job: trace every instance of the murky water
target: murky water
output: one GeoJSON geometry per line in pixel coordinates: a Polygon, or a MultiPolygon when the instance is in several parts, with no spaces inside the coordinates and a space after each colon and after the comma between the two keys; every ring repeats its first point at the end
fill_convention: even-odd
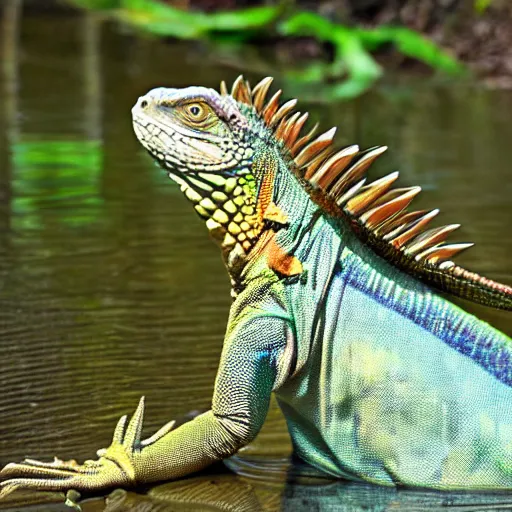
{"type": "MultiPolygon", "coordinates": [[[[208,409],[230,303],[228,283],[217,248],[208,240],[205,229],[179,191],[150,160],[131,133],[130,108],[137,97],[153,86],[199,84],[216,87],[221,79],[232,80],[239,72],[231,65],[238,57],[218,63],[206,47],[165,42],[136,36],[87,16],[16,17],[15,2],[2,2],[0,108],[0,465],[27,456],[90,459],[98,448],[108,445],[118,416],[133,411],[141,394],[147,395],[147,431],[152,432],[170,419],[208,409]]],[[[512,92],[487,91],[460,85],[416,85],[389,84],[353,102],[310,108],[325,126],[340,126],[340,143],[389,144],[391,154],[374,170],[374,177],[399,167],[404,185],[420,184],[425,189],[417,205],[441,208],[445,221],[464,224],[458,239],[477,243],[459,262],[487,276],[511,284],[512,158],[512,92]]],[[[512,498],[394,491],[344,482],[319,486],[283,483],[290,448],[283,420],[274,407],[260,437],[245,455],[266,457],[265,477],[249,463],[243,470],[260,478],[242,479],[218,467],[207,475],[157,487],[146,496],[117,493],[108,501],[108,510],[421,510],[453,506],[458,510],[483,510],[479,503],[512,504],[512,498]]],[[[511,335],[511,315],[464,304],[469,309],[511,335]]],[[[85,505],[86,510],[103,510],[103,499],[85,505]]],[[[248,72],[248,78],[256,80],[262,75],[248,72]]]]}

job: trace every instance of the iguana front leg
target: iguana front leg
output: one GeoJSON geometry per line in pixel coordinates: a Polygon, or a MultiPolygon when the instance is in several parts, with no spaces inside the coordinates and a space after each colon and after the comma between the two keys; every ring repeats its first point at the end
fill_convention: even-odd
{"type": "Polygon", "coordinates": [[[0,498],[19,488],[41,490],[65,491],[71,489],[90,493],[114,487],[129,487],[145,483],[174,479],[199,470],[214,462],[233,454],[253,439],[261,428],[267,413],[271,392],[277,382],[283,378],[284,360],[289,352],[285,348],[290,339],[290,330],[285,320],[270,315],[244,311],[242,315],[232,315],[226,339],[216,380],[211,410],[174,430],[171,422],[145,442],[140,440],[143,417],[143,399],[128,426],[126,417],[121,418],[116,428],[111,446],[105,450],[100,451],[98,460],[78,464],[74,461],[65,462],[57,459],[51,463],[44,463],[32,460],[9,464],[1,471],[0,498]]]}

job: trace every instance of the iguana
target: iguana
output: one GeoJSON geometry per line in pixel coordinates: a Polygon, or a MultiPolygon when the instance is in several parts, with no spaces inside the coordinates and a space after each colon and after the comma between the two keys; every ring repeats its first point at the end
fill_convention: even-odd
{"type": "Polygon", "coordinates": [[[296,99],[280,103],[281,90],[268,98],[272,78],[265,78],[253,88],[240,76],[229,93],[224,82],[219,92],[205,87],[157,88],[140,97],[132,111],[134,130],[140,142],[183,191],[221,248],[234,296],[210,410],[175,429],[171,421],[149,439],[141,440],[144,403],[143,399],[130,421],[124,415],[116,426],[111,446],[98,452],[99,459],[79,464],[74,461],[45,463],[32,460],[7,465],[1,472],[3,497],[16,488],[94,491],[179,478],[233,454],[255,437],[264,422],[272,391],[276,396],[287,422],[295,452],[307,462],[331,476],[391,486],[413,486],[437,489],[512,490],[512,344],[508,337],[433,292],[432,287],[492,307],[512,310],[512,288],[465,270],[451,261],[454,255],[472,244],[445,243],[445,239],[458,225],[425,229],[439,211],[407,211],[408,205],[421,188],[392,188],[397,172],[365,185],[365,171],[386,147],[361,151],[354,145],[336,150],[333,142],[334,128],[314,138],[316,127],[304,134],[308,114],[296,111],[296,99]]]}

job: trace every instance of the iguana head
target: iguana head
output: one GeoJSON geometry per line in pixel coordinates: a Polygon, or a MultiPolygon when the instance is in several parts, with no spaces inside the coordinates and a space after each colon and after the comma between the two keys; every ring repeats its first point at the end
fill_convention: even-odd
{"type": "Polygon", "coordinates": [[[212,89],[201,87],[189,87],[183,89],[157,88],[140,97],[132,110],[134,129],[139,141],[181,187],[182,191],[193,204],[198,214],[206,220],[207,226],[214,238],[221,244],[226,257],[236,249],[235,253],[240,257],[247,253],[254,244],[262,225],[256,213],[256,184],[252,171],[255,137],[250,120],[251,109],[244,109],[231,95],[222,95],[212,89]]]}
{"type": "Polygon", "coordinates": [[[182,89],[157,88],[140,97],[132,111],[135,131],[140,141],[156,160],[178,176],[184,173],[212,173],[233,174],[247,167],[253,152],[246,136],[248,123],[233,98],[229,96],[223,97],[214,90],[202,87],[190,87],[182,89]]]}

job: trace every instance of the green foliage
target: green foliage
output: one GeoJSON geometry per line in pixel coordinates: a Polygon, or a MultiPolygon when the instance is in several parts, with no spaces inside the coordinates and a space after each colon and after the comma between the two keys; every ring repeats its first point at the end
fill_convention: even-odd
{"type": "MultiPolygon", "coordinates": [[[[278,26],[279,33],[288,36],[308,35],[332,44],[335,49],[335,59],[327,73],[331,76],[337,77],[346,73],[347,79],[343,84],[334,86],[331,90],[333,97],[353,97],[359,95],[371,86],[382,75],[382,69],[375,61],[369,52],[373,51],[386,44],[394,44],[401,53],[448,73],[459,73],[463,69],[460,63],[423,36],[406,28],[386,26],[369,29],[351,28],[331,22],[314,13],[306,12],[300,12],[287,19],[278,26]]],[[[306,80],[319,80],[318,72],[304,74],[306,80]]]]}
{"type": "Polygon", "coordinates": [[[280,6],[264,6],[244,9],[237,11],[230,11],[207,14],[181,10],[155,1],[141,0],[120,0],[123,10],[118,14],[121,18],[154,34],[162,36],[170,36],[182,39],[195,39],[211,37],[214,33],[251,31],[266,27],[276,20],[281,11],[280,6]]]}
{"type": "MultiPolygon", "coordinates": [[[[128,23],[158,36],[169,36],[181,39],[220,39],[227,38],[240,42],[267,35],[269,31],[287,37],[309,36],[332,45],[335,53],[334,61],[329,65],[316,63],[301,71],[285,71],[285,76],[301,84],[322,83],[327,79],[346,79],[342,82],[335,83],[330,89],[330,96],[334,98],[345,98],[357,96],[369,88],[382,74],[382,69],[370,54],[384,45],[393,44],[401,53],[447,73],[458,73],[462,71],[462,65],[433,43],[418,33],[403,27],[384,26],[371,29],[346,26],[332,22],[313,12],[301,11],[290,12],[286,9],[288,2],[283,0],[275,5],[267,5],[232,11],[205,13],[180,10],[155,0],[73,0],[76,4],[94,9],[111,9],[114,15],[128,23]]],[[[475,0],[481,4],[492,0],[475,0]]]]}
{"type": "Polygon", "coordinates": [[[382,26],[371,30],[365,29],[355,29],[367,49],[371,51],[385,44],[394,44],[401,53],[407,56],[418,60],[434,68],[449,73],[459,73],[463,71],[463,67],[461,63],[440,48],[434,43],[418,33],[404,27],[382,26]]]}
{"type": "Polygon", "coordinates": [[[84,8],[99,10],[104,10],[117,9],[121,7],[122,0],[69,0],[69,2],[79,7],[84,8]]]}
{"type": "Polygon", "coordinates": [[[492,0],[474,0],[474,8],[477,13],[482,14],[489,8],[492,2],[492,0]]]}
{"type": "Polygon", "coordinates": [[[120,0],[123,8],[118,14],[121,19],[152,33],[161,36],[171,36],[182,39],[196,39],[205,37],[208,32],[208,16],[201,13],[193,13],[176,9],[154,1],[136,0],[120,0]]]}
{"type": "MultiPolygon", "coordinates": [[[[325,74],[335,77],[347,75],[347,79],[342,85],[337,87],[335,97],[353,97],[359,95],[367,89],[381,76],[382,72],[380,67],[366,50],[361,39],[354,30],[341,25],[334,24],[316,14],[307,12],[302,12],[294,15],[280,24],[278,29],[281,34],[289,36],[309,35],[322,41],[332,43],[335,49],[335,59],[325,74]]],[[[308,81],[319,81],[322,77],[310,71],[303,73],[303,78],[308,81]]],[[[311,70],[318,70],[317,66],[311,70]]]]}

